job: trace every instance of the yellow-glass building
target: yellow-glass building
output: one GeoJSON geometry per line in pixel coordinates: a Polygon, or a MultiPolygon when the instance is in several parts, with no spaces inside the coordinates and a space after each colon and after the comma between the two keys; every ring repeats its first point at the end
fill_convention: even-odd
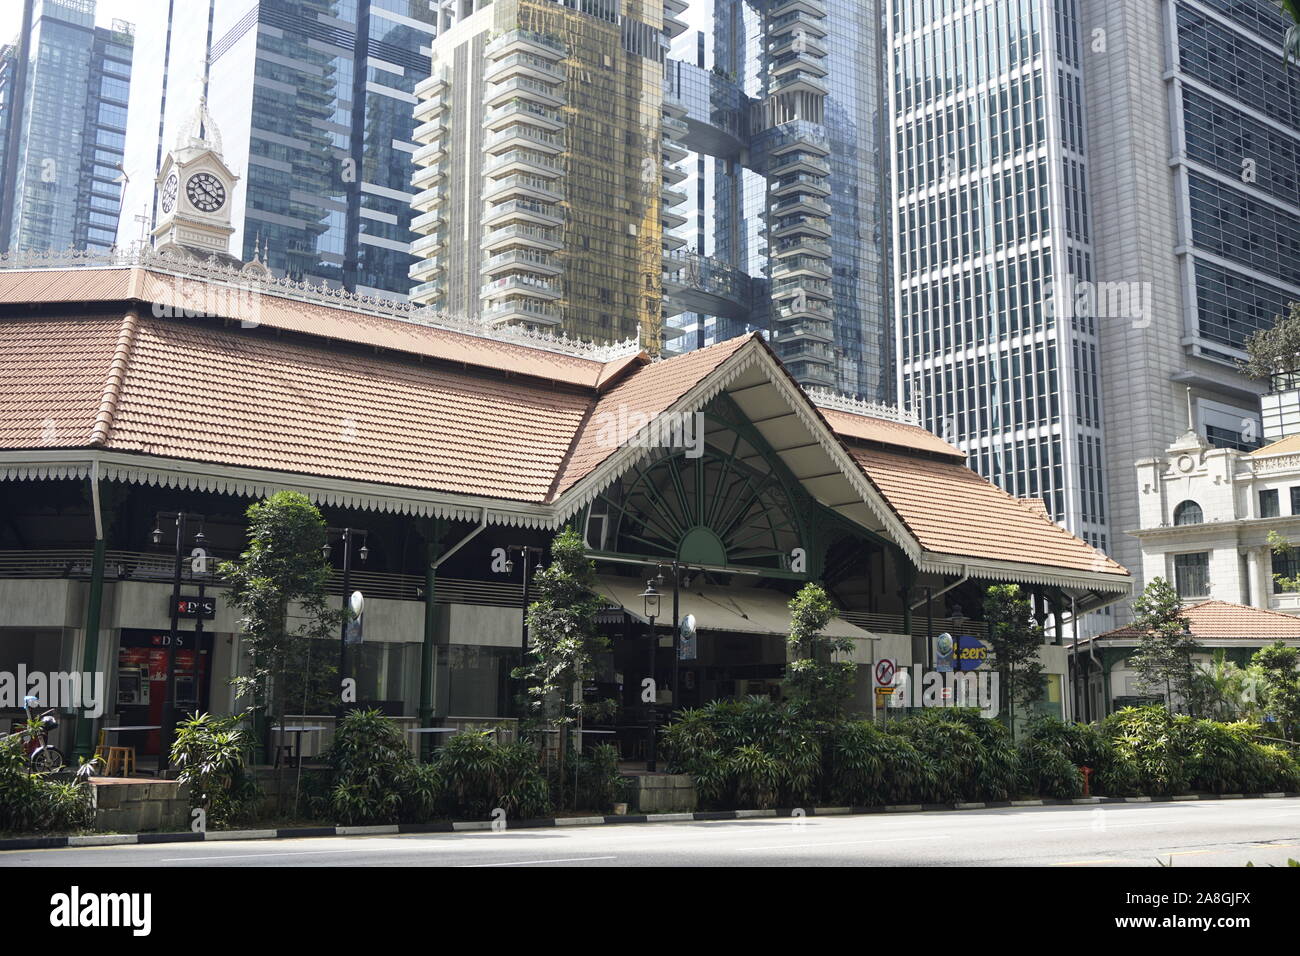
{"type": "Polygon", "coordinates": [[[678,179],[663,141],[665,36],[662,0],[585,0],[573,7],[550,0],[443,0],[432,50],[432,77],[417,86],[413,230],[420,235],[412,250],[420,259],[411,269],[413,301],[463,315],[478,315],[495,325],[523,325],[596,341],[640,340],[654,350],[662,340],[664,227],[685,220],[664,206],[687,198],[670,187],[678,179]]]}

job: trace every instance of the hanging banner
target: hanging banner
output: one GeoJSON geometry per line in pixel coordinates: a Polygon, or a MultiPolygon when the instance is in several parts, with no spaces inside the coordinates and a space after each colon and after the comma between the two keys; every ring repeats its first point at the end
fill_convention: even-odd
{"type": "Polygon", "coordinates": [[[697,659],[697,643],[696,620],[693,615],[688,614],[680,623],[679,633],[678,656],[679,661],[693,661],[697,659]]]}

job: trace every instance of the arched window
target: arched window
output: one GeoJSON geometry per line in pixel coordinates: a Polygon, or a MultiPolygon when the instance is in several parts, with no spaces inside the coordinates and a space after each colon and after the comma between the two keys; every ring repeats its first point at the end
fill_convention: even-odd
{"type": "Polygon", "coordinates": [[[1174,525],[1190,525],[1203,523],[1203,513],[1201,508],[1195,501],[1187,500],[1177,505],[1173,515],[1174,525]]]}

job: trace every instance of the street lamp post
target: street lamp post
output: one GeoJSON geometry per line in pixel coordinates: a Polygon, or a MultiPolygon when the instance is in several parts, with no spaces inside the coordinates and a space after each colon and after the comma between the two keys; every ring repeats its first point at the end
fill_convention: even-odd
{"type": "MultiPolygon", "coordinates": [[[[520,553],[522,567],[521,650],[520,666],[525,668],[528,648],[528,612],[532,571],[539,565],[544,549],[536,546],[512,545],[507,547],[507,560],[505,565],[507,574],[513,573],[514,561],[510,555],[520,553]]],[[[528,685],[525,678],[521,688],[526,704],[528,685]]],[[[522,707],[518,720],[526,716],[522,707]]]]}
{"type": "Polygon", "coordinates": [[[361,535],[361,546],[357,554],[363,564],[367,560],[369,552],[367,544],[368,532],[364,529],[345,527],[343,528],[327,528],[327,540],[322,550],[322,554],[327,560],[331,551],[330,536],[336,537],[343,545],[342,568],[343,573],[341,606],[342,614],[340,629],[339,681],[340,693],[339,713],[341,718],[345,710],[342,692],[343,683],[347,678],[347,647],[348,631],[352,615],[350,607],[350,582],[352,546],[356,536],[361,535]]]}
{"type": "Polygon", "coordinates": [[[192,520],[198,522],[200,529],[195,536],[194,543],[201,548],[205,541],[201,527],[205,516],[184,512],[160,512],[156,517],[155,529],[150,533],[154,545],[161,545],[165,536],[161,526],[167,519],[175,522],[175,542],[173,576],[170,615],[170,628],[159,760],[159,773],[169,768],[171,747],[175,733],[176,715],[175,698],[176,658],[180,642],[179,619],[179,605],[184,541],[188,524],[192,520]]]}
{"type": "Polygon", "coordinates": [[[655,680],[657,643],[655,622],[660,613],[660,594],[656,591],[653,579],[647,581],[646,590],[642,595],[645,615],[649,622],[649,646],[648,669],[650,699],[648,703],[647,736],[647,771],[653,774],[656,770],[656,706],[658,690],[655,680]]]}

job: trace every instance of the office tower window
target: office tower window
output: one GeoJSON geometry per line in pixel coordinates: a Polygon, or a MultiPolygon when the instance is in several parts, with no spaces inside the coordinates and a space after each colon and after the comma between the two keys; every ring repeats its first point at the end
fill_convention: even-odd
{"type": "Polygon", "coordinates": [[[1106,540],[1107,514],[1096,309],[1078,292],[1092,284],[1093,235],[1077,1],[999,0],[938,15],[925,0],[898,0],[889,41],[892,118],[893,265],[900,401],[916,408],[924,425],[966,451],[971,466],[1013,495],[1042,497],[1052,518],[1089,540],[1106,540]]]}

